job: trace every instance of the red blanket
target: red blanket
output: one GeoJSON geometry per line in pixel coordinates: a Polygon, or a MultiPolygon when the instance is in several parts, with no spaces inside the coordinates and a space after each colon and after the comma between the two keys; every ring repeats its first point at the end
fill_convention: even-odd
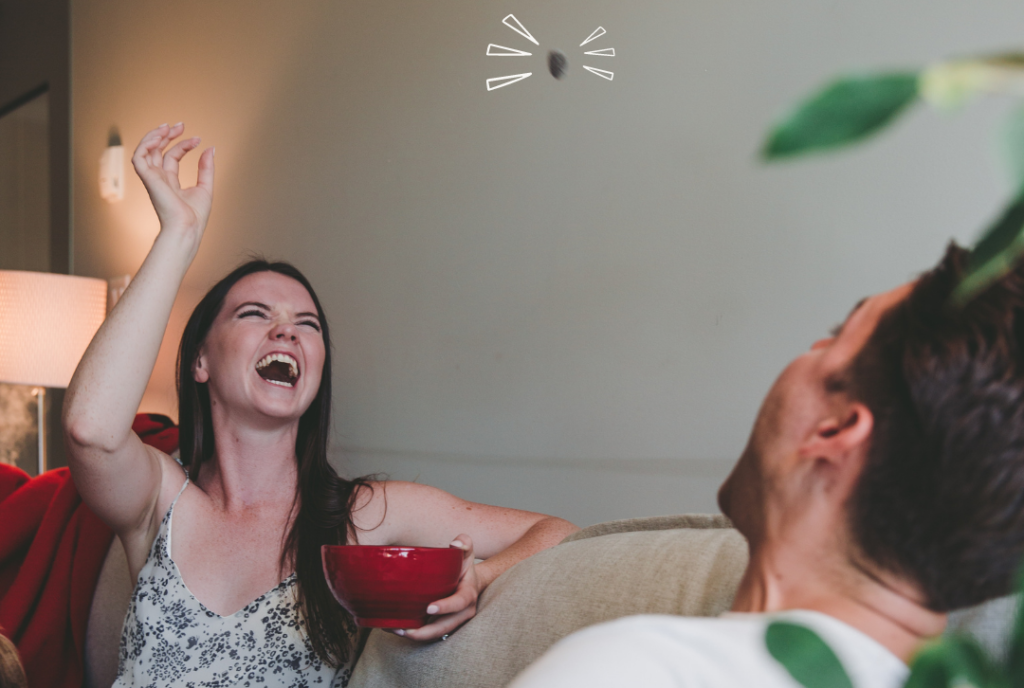
{"type": "MultiPolygon", "coordinates": [[[[82,503],[67,468],[55,469],[33,479],[16,467],[0,464],[0,627],[17,645],[30,686],[34,688],[79,688],[83,680],[84,639],[93,592],[112,537],[110,529],[82,503]]],[[[165,451],[173,451],[177,446],[177,428],[165,417],[140,413],[132,427],[144,441],[165,451]]]]}

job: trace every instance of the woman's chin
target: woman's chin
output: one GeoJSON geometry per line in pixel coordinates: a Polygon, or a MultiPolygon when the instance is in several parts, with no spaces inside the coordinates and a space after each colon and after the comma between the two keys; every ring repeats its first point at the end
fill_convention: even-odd
{"type": "Polygon", "coordinates": [[[283,388],[272,388],[268,390],[261,390],[253,395],[252,401],[256,411],[269,418],[282,419],[299,419],[308,408],[312,400],[304,401],[299,389],[283,388]]]}
{"type": "Polygon", "coordinates": [[[273,400],[269,402],[260,403],[256,409],[269,418],[273,418],[281,420],[286,420],[291,419],[298,420],[308,408],[309,404],[299,404],[295,399],[289,402],[273,400]]]}

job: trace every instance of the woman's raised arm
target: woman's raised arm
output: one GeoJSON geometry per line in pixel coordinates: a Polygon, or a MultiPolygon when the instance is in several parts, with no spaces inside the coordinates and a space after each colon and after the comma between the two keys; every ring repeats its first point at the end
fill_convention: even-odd
{"type": "Polygon", "coordinates": [[[145,135],[131,159],[149,194],[160,221],[160,230],[142,266],[89,345],[68,387],[63,410],[63,423],[70,455],[70,466],[79,491],[89,506],[125,540],[132,532],[149,530],[149,517],[160,493],[163,476],[169,467],[177,466],[166,455],[144,445],[130,429],[154,366],[175,297],[186,272],[197,251],[211,210],[214,174],[214,149],[206,149],[200,157],[197,186],[182,190],[177,176],[180,158],[199,145],[199,138],[184,139],[165,151],[169,143],[184,132],[183,124],[163,125],[145,135]]]}

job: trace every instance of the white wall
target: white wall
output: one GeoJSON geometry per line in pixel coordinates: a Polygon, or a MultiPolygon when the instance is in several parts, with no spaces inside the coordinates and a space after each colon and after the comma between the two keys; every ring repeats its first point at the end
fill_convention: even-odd
{"type": "MultiPolygon", "coordinates": [[[[96,163],[113,124],[129,146],[156,123],[181,121],[219,150],[215,209],[206,240],[188,279],[169,339],[203,291],[251,250],[295,262],[316,284],[335,330],[336,453],[349,472],[384,471],[444,487],[469,498],[548,511],[585,523],[635,515],[714,509],[714,489],[742,448],[760,399],[783,364],[841,319],[858,298],[904,280],[933,263],[950,237],[968,241],[1008,194],[990,139],[1004,104],[983,102],[952,118],[920,110],[872,145],[842,155],[768,168],[755,160],[765,129],[795,99],[841,69],[919,65],[934,58],[1019,45],[1024,6],[1015,0],[864,2],[780,0],[771,3],[572,0],[555,4],[529,0],[348,1],[190,0],[162,4],[112,0],[73,0],[75,272],[105,277],[136,271],[156,228],[140,183],[132,180],[123,203],[108,207],[96,194],[96,163]],[[612,83],[583,72],[578,44],[599,24],[609,32],[587,48],[615,47],[618,56],[585,61],[616,72],[612,83]],[[552,47],[567,53],[571,73],[560,83],[546,73],[543,54],[552,47]],[[512,11],[542,43],[539,50],[500,24],[512,11]],[[533,70],[524,82],[487,93],[485,78],[533,70]],[[488,42],[534,51],[533,58],[484,57],[488,42]]],[[[166,348],[142,408],[173,409],[172,349],[166,348]]]]}

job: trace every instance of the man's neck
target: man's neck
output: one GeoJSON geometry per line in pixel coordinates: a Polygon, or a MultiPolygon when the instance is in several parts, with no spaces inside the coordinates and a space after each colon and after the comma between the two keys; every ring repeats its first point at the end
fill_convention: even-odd
{"type": "Polygon", "coordinates": [[[871,574],[853,565],[843,558],[818,552],[785,550],[764,546],[753,552],[734,601],[732,612],[769,612],[793,609],[806,609],[827,614],[861,631],[887,648],[905,662],[909,661],[922,642],[941,633],[945,626],[947,616],[932,611],[923,606],[914,587],[892,576],[871,574]]]}

